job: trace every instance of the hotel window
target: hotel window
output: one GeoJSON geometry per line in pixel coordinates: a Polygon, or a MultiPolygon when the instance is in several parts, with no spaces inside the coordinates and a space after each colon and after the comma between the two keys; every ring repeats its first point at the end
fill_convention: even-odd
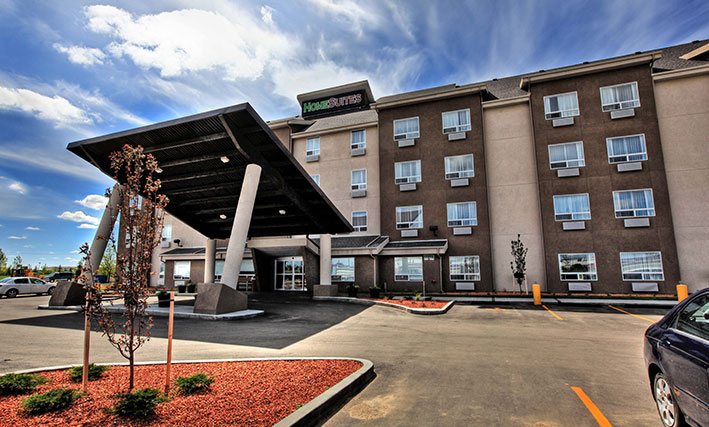
{"type": "Polygon", "coordinates": [[[400,162],[395,163],[395,184],[414,183],[421,182],[421,161],[419,160],[412,161],[400,162]]]}
{"type": "Polygon", "coordinates": [[[473,154],[467,154],[469,155],[464,155],[445,157],[445,176],[446,180],[470,177],[474,177],[474,167],[473,154]]]}
{"type": "Polygon", "coordinates": [[[576,91],[568,93],[546,96],[544,98],[545,119],[549,120],[557,118],[577,116],[580,115],[577,95],[576,91]]]}
{"type": "Polygon", "coordinates": [[[169,242],[171,241],[172,231],[172,224],[164,224],[163,227],[161,237],[162,242],[169,242]]]}
{"type": "Polygon", "coordinates": [[[173,278],[176,280],[190,280],[190,273],[191,265],[190,261],[174,261],[174,265],[173,278]]]}
{"type": "Polygon", "coordinates": [[[442,113],[443,133],[445,134],[458,132],[471,131],[470,109],[461,110],[442,113]]]}
{"type": "Polygon", "coordinates": [[[348,258],[333,258],[331,264],[331,277],[332,281],[337,282],[355,282],[355,259],[353,256],[348,258]]]}
{"type": "Polygon", "coordinates": [[[587,220],[591,219],[589,195],[585,193],[583,194],[557,195],[553,196],[555,219],[557,221],[580,220],[587,220]]]}
{"type": "Polygon", "coordinates": [[[394,140],[406,139],[410,139],[419,138],[419,117],[410,118],[394,120],[393,124],[394,130],[394,140]]]}
{"type": "Polygon", "coordinates": [[[621,109],[636,108],[640,106],[637,82],[630,83],[627,83],[604,87],[600,87],[602,110],[604,112],[621,109]]]}
{"type": "Polygon", "coordinates": [[[367,169],[361,169],[359,170],[353,170],[351,173],[351,186],[352,190],[366,190],[367,186],[367,169]]]}
{"type": "Polygon", "coordinates": [[[570,254],[559,254],[558,257],[559,261],[560,277],[562,281],[584,281],[586,280],[593,281],[597,280],[597,273],[595,253],[574,253],[570,254]]]}
{"type": "Polygon", "coordinates": [[[606,140],[609,163],[612,164],[647,160],[647,154],[645,136],[644,134],[635,135],[607,138],[606,140]]]}
{"type": "Polygon", "coordinates": [[[366,134],[365,130],[356,130],[351,132],[351,149],[353,150],[366,148],[366,134]]]}
{"type": "Polygon", "coordinates": [[[552,170],[560,169],[581,167],[585,166],[583,143],[580,141],[576,142],[548,145],[550,166],[552,170]]]}
{"type": "Polygon", "coordinates": [[[306,156],[315,156],[320,154],[320,139],[319,137],[316,137],[312,138],[308,138],[306,141],[306,156]]]}
{"type": "Polygon", "coordinates": [[[423,206],[406,206],[404,207],[396,207],[396,229],[419,229],[423,227],[423,206]]]}
{"type": "Polygon", "coordinates": [[[355,232],[363,232],[367,231],[368,221],[368,211],[353,211],[352,214],[352,224],[355,232]]]}
{"type": "Polygon", "coordinates": [[[462,202],[460,203],[451,203],[447,204],[447,211],[448,225],[449,227],[470,226],[477,226],[477,215],[476,202],[462,202]]]}
{"type": "Polygon", "coordinates": [[[644,217],[651,217],[655,216],[655,210],[654,206],[653,193],[651,189],[641,189],[637,190],[613,191],[613,197],[615,213],[615,218],[644,217]]]}
{"type": "MultiPolygon", "coordinates": [[[[241,263],[240,270],[240,275],[250,276],[255,275],[255,268],[254,264],[253,259],[243,259],[241,263]]],[[[214,279],[215,283],[221,283],[225,260],[215,260],[214,279]]]]}
{"type": "Polygon", "coordinates": [[[480,267],[479,256],[451,256],[449,259],[449,272],[451,281],[481,281],[480,272],[480,267]]]}
{"type": "Polygon", "coordinates": [[[423,264],[422,257],[418,256],[419,257],[395,257],[395,281],[423,281],[423,264]]]}
{"type": "Polygon", "coordinates": [[[310,176],[316,184],[320,187],[320,174],[316,174],[314,175],[310,175],[310,176]]]}
{"type": "Polygon", "coordinates": [[[620,257],[622,273],[622,279],[625,281],[632,281],[636,280],[645,281],[663,281],[664,277],[661,252],[621,252],[620,257]]]}

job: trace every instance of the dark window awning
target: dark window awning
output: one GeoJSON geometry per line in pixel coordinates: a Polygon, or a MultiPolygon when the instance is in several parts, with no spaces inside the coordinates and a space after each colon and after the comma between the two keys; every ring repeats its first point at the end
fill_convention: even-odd
{"type": "Polygon", "coordinates": [[[67,148],[111,177],[109,154],[126,144],[143,146],[145,150],[155,156],[161,169],[162,192],[171,199],[166,211],[208,237],[220,239],[229,237],[246,167],[251,162],[262,167],[261,178],[249,231],[249,237],[351,232],[353,228],[282,144],[250,105],[247,103],[130,130],[71,143],[67,148]],[[229,158],[225,164],[221,158],[229,158]]]}

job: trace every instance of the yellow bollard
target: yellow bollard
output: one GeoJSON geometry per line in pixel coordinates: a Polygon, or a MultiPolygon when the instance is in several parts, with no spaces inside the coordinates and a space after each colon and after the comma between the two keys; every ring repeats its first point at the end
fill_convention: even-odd
{"type": "Polygon", "coordinates": [[[541,289],[539,284],[535,283],[532,286],[534,305],[541,305],[541,289]]]}
{"type": "Polygon", "coordinates": [[[688,289],[687,285],[683,284],[679,284],[676,286],[677,290],[677,294],[678,302],[680,302],[687,298],[688,294],[688,289]]]}

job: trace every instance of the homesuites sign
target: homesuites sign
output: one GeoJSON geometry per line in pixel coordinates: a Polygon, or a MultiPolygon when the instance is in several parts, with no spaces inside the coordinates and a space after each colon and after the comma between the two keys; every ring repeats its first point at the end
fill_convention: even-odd
{"type": "Polygon", "coordinates": [[[363,91],[356,92],[319,99],[304,101],[302,104],[302,117],[306,118],[308,117],[332,115],[347,111],[357,110],[366,106],[365,102],[365,96],[363,91]]]}

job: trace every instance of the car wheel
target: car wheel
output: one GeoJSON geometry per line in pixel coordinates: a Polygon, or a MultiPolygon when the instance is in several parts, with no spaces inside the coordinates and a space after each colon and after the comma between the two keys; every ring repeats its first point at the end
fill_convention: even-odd
{"type": "Polygon", "coordinates": [[[667,379],[663,373],[659,373],[655,376],[653,392],[656,404],[659,414],[664,426],[669,427],[677,427],[686,426],[683,416],[679,407],[676,402],[675,398],[670,385],[667,379]]]}
{"type": "Polygon", "coordinates": [[[10,289],[4,294],[9,298],[14,298],[18,295],[18,291],[15,289],[10,289]]]}
{"type": "Polygon", "coordinates": [[[52,295],[55,289],[55,287],[50,287],[47,291],[47,295],[52,295]]]}

